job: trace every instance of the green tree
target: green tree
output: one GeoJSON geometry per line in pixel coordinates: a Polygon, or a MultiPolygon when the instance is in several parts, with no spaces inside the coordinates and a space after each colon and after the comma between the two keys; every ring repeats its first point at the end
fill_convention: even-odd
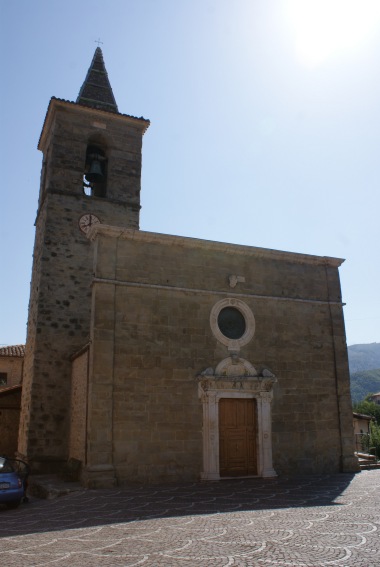
{"type": "Polygon", "coordinates": [[[370,396],[369,394],[363,401],[357,402],[353,404],[353,411],[359,413],[372,416],[375,418],[377,425],[380,425],[380,405],[368,400],[370,396]]]}
{"type": "Polygon", "coordinates": [[[377,459],[380,459],[380,425],[373,422],[372,421],[370,425],[369,444],[369,448],[370,452],[376,455],[377,459]]]}

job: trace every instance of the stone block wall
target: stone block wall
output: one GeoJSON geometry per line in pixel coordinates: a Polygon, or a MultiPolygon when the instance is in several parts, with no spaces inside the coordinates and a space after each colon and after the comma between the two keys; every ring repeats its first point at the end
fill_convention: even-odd
{"type": "Polygon", "coordinates": [[[70,418],[70,431],[69,458],[73,458],[85,464],[86,460],[85,448],[86,446],[87,420],[87,392],[88,370],[88,347],[84,351],[75,356],[72,362],[71,389],[70,418]]]}
{"type": "Polygon", "coordinates": [[[215,366],[229,354],[227,348],[216,340],[210,326],[210,312],[216,302],[226,297],[237,297],[248,305],[256,318],[256,332],[252,341],[241,349],[240,356],[259,368],[269,368],[279,379],[275,386],[272,417],[273,439],[273,465],[277,473],[308,473],[333,472],[354,467],[348,369],[338,269],[340,260],[302,255],[103,227],[92,229],[96,243],[96,263],[93,293],[92,340],[90,371],[90,414],[94,435],[90,435],[89,462],[114,464],[119,482],[137,479],[142,481],[198,479],[202,466],[202,410],[197,390],[197,377],[204,369],[215,366]],[[241,282],[232,289],[230,285],[230,274],[240,276],[241,282]]]}
{"type": "Polygon", "coordinates": [[[91,285],[93,269],[93,252],[85,234],[79,230],[79,218],[88,213],[96,215],[102,223],[138,228],[142,135],[147,125],[146,121],[81,106],[52,98],[41,136],[39,147],[44,153],[44,160],[37,217],[29,311],[19,447],[20,455],[28,457],[36,471],[46,468],[44,463],[56,462],[58,466],[67,460],[69,451],[71,362],[71,356],[89,342],[91,302],[91,285]],[[108,166],[107,198],[89,197],[83,193],[83,178],[87,145],[95,142],[103,144],[107,152],[108,166]]]}

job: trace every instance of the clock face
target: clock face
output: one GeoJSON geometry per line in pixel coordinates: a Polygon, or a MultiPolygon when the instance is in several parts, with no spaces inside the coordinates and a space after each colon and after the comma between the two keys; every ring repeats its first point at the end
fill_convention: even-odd
{"type": "Polygon", "coordinates": [[[96,224],[100,223],[100,220],[96,215],[89,213],[80,217],[79,222],[79,226],[80,230],[86,234],[93,225],[96,224]]]}

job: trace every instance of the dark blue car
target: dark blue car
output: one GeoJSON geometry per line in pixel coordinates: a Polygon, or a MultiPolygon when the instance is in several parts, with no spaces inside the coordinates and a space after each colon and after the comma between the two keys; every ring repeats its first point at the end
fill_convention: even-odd
{"type": "Polygon", "coordinates": [[[27,464],[26,468],[20,466],[21,461],[17,461],[0,456],[0,504],[4,504],[9,508],[17,508],[21,502],[25,497],[27,474],[27,464]]]}

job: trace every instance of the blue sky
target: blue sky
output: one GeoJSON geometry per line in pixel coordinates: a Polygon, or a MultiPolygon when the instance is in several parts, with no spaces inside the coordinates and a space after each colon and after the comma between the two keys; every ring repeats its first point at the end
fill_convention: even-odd
{"type": "Polygon", "coordinates": [[[0,344],[24,343],[36,212],[42,155],[36,148],[50,96],[75,101],[100,37],[107,71],[120,112],[151,119],[151,125],[144,138],[143,155],[141,229],[145,230],[347,259],[340,269],[348,344],[380,342],[379,253],[380,231],[379,212],[380,84],[378,64],[380,57],[380,2],[376,0],[135,0],[65,0],[0,0],[0,37],[2,52],[1,120],[1,165],[2,177],[1,212],[0,344]]]}

